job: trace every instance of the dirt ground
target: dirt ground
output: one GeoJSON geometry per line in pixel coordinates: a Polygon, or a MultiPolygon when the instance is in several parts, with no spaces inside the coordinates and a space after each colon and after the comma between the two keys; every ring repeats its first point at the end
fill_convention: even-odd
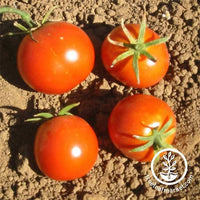
{"type": "MultiPolygon", "coordinates": [[[[18,73],[16,65],[16,54],[18,46],[23,36],[0,38],[0,163],[0,200],[62,200],[137,200],[156,199],[160,200],[167,199],[190,200],[200,199],[200,93],[199,85],[200,81],[200,29],[200,0],[157,0],[146,1],[147,17],[147,25],[162,36],[172,35],[167,45],[171,56],[169,69],[166,77],[153,87],[137,90],[133,88],[127,87],[113,79],[106,71],[101,63],[100,52],[101,44],[108,33],[121,22],[122,16],[126,23],[139,23],[142,17],[144,0],[138,0],[45,0],[41,1],[35,0],[0,0],[0,6],[8,5],[17,7],[30,12],[35,20],[41,20],[45,12],[56,5],[61,6],[51,15],[50,19],[64,20],[78,25],[86,31],[94,44],[96,55],[96,60],[94,70],[84,82],[68,93],[61,95],[47,95],[33,91],[25,85],[18,73]],[[188,170],[187,177],[192,174],[193,178],[189,185],[180,192],[169,194],[157,191],[150,186],[145,179],[146,175],[151,174],[150,163],[142,163],[130,160],[123,156],[112,144],[108,136],[107,127],[107,120],[112,109],[117,102],[124,97],[135,93],[151,94],[167,102],[174,111],[177,118],[177,134],[174,146],[185,155],[188,163],[188,170]],[[27,124],[23,121],[36,113],[43,111],[57,111],[68,103],[81,102],[80,106],[72,112],[82,117],[91,124],[97,134],[99,142],[99,154],[97,162],[90,172],[85,177],[71,181],[54,181],[42,175],[36,165],[33,154],[33,145],[35,133],[39,124],[27,124]]],[[[19,19],[18,15],[2,14],[0,18],[0,33],[16,30],[12,26],[13,19],[19,19]]]]}

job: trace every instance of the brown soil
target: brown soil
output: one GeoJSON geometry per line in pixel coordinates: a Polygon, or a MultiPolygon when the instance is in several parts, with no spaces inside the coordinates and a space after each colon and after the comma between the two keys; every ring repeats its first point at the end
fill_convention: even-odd
{"type": "MultiPolygon", "coordinates": [[[[81,0],[73,1],[45,0],[41,1],[33,0],[0,0],[0,6],[9,5],[31,12],[35,20],[41,20],[44,13],[48,11],[52,6],[59,5],[60,7],[51,15],[51,19],[61,19],[75,24],[83,28],[88,34],[92,40],[96,51],[96,63],[93,71],[86,80],[70,92],[62,95],[47,95],[35,92],[27,87],[18,74],[16,66],[16,56],[17,48],[23,36],[15,36],[11,38],[0,38],[0,118],[1,122],[0,129],[0,199],[5,200],[29,200],[49,199],[82,200],[108,200],[179,199],[200,199],[200,111],[200,92],[199,88],[200,76],[200,55],[199,40],[200,4],[199,0],[158,0],[146,1],[147,17],[148,26],[162,36],[171,35],[171,39],[167,44],[171,58],[170,68],[165,78],[156,85],[150,88],[139,90],[125,86],[116,81],[105,71],[100,58],[100,48],[103,40],[112,28],[120,24],[122,16],[126,23],[140,23],[143,12],[143,0],[132,1],[126,0],[81,0]],[[175,112],[177,119],[177,134],[174,146],[184,154],[188,162],[188,175],[193,174],[193,179],[188,187],[180,192],[172,194],[165,194],[152,189],[145,180],[145,175],[151,174],[150,164],[129,160],[118,152],[109,139],[107,131],[107,119],[114,105],[122,98],[137,93],[151,94],[167,102],[175,112]],[[81,105],[73,113],[82,117],[90,123],[96,131],[99,142],[99,157],[93,169],[85,177],[72,181],[61,182],[52,180],[42,175],[39,171],[35,163],[32,149],[35,133],[39,124],[28,124],[23,121],[36,113],[45,110],[55,111],[70,103],[80,101],[81,105]],[[166,12],[169,12],[170,16],[165,18],[166,12]]],[[[14,30],[12,24],[14,19],[19,19],[16,15],[5,14],[0,16],[1,33],[14,30]]]]}

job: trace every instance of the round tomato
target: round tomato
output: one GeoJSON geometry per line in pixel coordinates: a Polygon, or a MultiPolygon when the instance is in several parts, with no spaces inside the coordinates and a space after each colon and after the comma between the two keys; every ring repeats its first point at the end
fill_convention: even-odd
{"type": "Polygon", "coordinates": [[[92,70],[94,65],[94,59],[95,55],[93,46],[90,39],[84,31],[78,27],[72,24],[64,22],[48,22],[43,25],[32,33],[34,40],[32,39],[30,35],[26,35],[19,46],[17,58],[17,63],[19,72],[24,81],[33,89],[40,92],[51,94],[60,94],[66,92],[70,90],[76,86],[86,78],[92,70]]]}
{"type": "Polygon", "coordinates": [[[153,157],[156,152],[162,149],[171,147],[173,141],[175,136],[175,131],[176,121],[173,112],[169,106],[163,101],[153,96],[147,95],[137,94],[139,95],[130,96],[123,99],[114,107],[109,118],[108,127],[110,137],[115,146],[126,156],[131,159],[135,159],[139,161],[151,161],[153,157]]]}
{"type": "Polygon", "coordinates": [[[166,46],[163,42],[167,41],[169,38],[160,38],[153,30],[144,27],[144,22],[143,25],[134,24],[130,24],[119,26],[112,30],[110,34],[107,36],[102,45],[101,51],[101,55],[103,63],[106,69],[111,75],[124,84],[130,86],[137,88],[141,88],[148,87],[154,85],[160,81],[165,75],[168,69],[169,65],[169,56],[168,51],[166,46]],[[143,26],[143,31],[141,31],[141,26],[143,26]]]}
{"type": "Polygon", "coordinates": [[[93,130],[89,124],[81,118],[77,116],[73,115],[69,116],[63,116],[55,117],[47,121],[40,126],[37,132],[34,145],[34,151],[36,162],[39,168],[44,174],[53,179],[58,180],[72,180],[83,176],[87,174],[94,165],[98,155],[98,143],[97,138],[93,130]]]}

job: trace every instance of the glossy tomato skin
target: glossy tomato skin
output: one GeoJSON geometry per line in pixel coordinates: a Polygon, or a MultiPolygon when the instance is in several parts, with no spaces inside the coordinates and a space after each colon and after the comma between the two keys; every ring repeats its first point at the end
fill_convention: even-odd
{"type": "MultiPolygon", "coordinates": [[[[101,55],[104,66],[109,73],[115,78],[124,84],[130,86],[137,88],[143,88],[148,87],[154,85],[160,81],[165,75],[168,69],[169,65],[169,55],[167,47],[164,43],[157,45],[149,47],[146,49],[156,60],[156,62],[153,62],[143,55],[141,55],[138,62],[140,75],[139,74],[140,80],[140,84],[137,83],[135,72],[134,73],[132,62],[133,64],[133,55],[123,60],[116,64],[115,64],[113,68],[110,67],[113,61],[116,57],[128,49],[124,47],[119,47],[114,45],[109,42],[106,37],[102,45],[101,51],[101,55]]],[[[130,43],[123,32],[120,26],[112,30],[111,33],[110,38],[113,40],[126,43],[130,43]]],[[[144,39],[144,42],[148,42],[159,38],[159,35],[152,30],[148,28],[146,28],[144,39]]],[[[127,24],[126,27],[130,32],[134,38],[138,38],[139,31],[140,25],[136,24],[127,24]]]]}
{"type": "Polygon", "coordinates": [[[87,35],[83,30],[76,26],[72,24],[64,22],[48,22],[38,29],[33,32],[33,37],[37,42],[31,39],[30,35],[25,36],[20,45],[18,50],[17,61],[18,69],[21,76],[26,83],[33,89],[37,91],[49,94],[60,94],[68,91],[72,89],[85,79],[89,75],[93,68],[94,64],[94,59],[95,55],[93,46],[91,41],[87,35]]]}
{"type": "Polygon", "coordinates": [[[36,136],[34,146],[34,151],[36,162],[39,168],[44,174],[53,179],[58,180],[72,180],[83,176],[87,174],[94,165],[98,155],[98,143],[97,138],[92,128],[86,121],[79,117],[74,115],[72,116],[61,116],[53,118],[46,122],[41,125],[38,130],[36,136]]]}
{"type": "MultiPolygon", "coordinates": [[[[109,118],[108,127],[110,137],[114,145],[126,156],[131,159],[132,159],[144,162],[150,162],[154,155],[154,151],[153,146],[143,151],[139,152],[129,152],[133,149],[146,143],[146,141],[142,141],[137,139],[133,137],[133,135],[146,136],[150,136],[152,133],[150,127],[152,128],[158,126],[159,130],[171,117],[173,122],[169,128],[170,129],[176,126],[176,120],[173,112],[169,106],[163,101],[151,95],[146,95],[138,94],[133,96],[129,96],[123,99],[119,102],[117,104],[112,111],[109,118]]],[[[169,144],[172,144],[175,136],[175,132],[164,140],[169,144]]]]}

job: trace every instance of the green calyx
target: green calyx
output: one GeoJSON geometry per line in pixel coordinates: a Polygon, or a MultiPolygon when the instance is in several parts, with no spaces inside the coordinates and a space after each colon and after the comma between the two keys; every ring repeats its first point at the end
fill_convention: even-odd
{"type": "Polygon", "coordinates": [[[133,56],[133,61],[132,66],[133,64],[133,69],[135,73],[138,85],[139,83],[140,85],[140,78],[138,62],[140,56],[143,55],[145,56],[153,62],[156,62],[156,60],[147,50],[148,47],[164,43],[170,38],[168,37],[161,38],[148,42],[144,43],[144,39],[146,27],[146,19],[144,14],[142,22],[140,26],[139,34],[137,39],[134,38],[124,24],[124,22],[122,18],[121,25],[122,29],[129,41],[129,43],[126,43],[112,40],[110,33],[107,37],[108,41],[112,44],[116,46],[123,47],[125,47],[127,50],[123,52],[123,53],[117,56],[113,61],[110,67],[113,68],[115,65],[117,63],[129,57],[129,56],[133,56]]]}
{"type": "Polygon", "coordinates": [[[44,120],[50,119],[57,116],[72,115],[70,112],[71,109],[80,105],[79,101],[78,103],[76,103],[68,105],[62,109],[56,114],[54,115],[50,113],[46,112],[39,113],[34,115],[33,118],[31,118],[24,121],[28,122],[34,122],[44,120]]]}
{"type": "Polygon", "coordinates": [[[14,32],[16,33],[10,32],[9,32],[5,34],[0,35],[0,37],[16,35],[23,34],[30,34],[31,38],[35,41],[37,42],[38,41],[34,39],[32,33],[34,31],[40,27],[45,23],[46,23],[50,15],[53,11],[54,9],[58,7],[58,6],[53,7],[44,17],[41,23],[38,23],[33,20],[30,15],[30,14],[24,11],[22,11],[16,8],[8,7],[10,6],[6,6],[4,7],[0,7],[0,14],[5,13],[14,13],[20,15],[23,21],[25,22],[26,26],[23,25],[15,21],[13,25],[19,29],[21,31],[19,32],[14,32]]]}
{"type": "Polygon", "coordinates": [[[172,118],[170,118],[163,126],[159,131],[158,127],[154,128],[150,128],[152,129],[152,135],[148,136],[143,136],[133,135],[133,137],[139,140],[144,141],[148,141],[144,145],[137,147],[129,151],[132,152],[138,152],[143,151],[149,148],[149,147],[153,147],[155,153],[163,149],[168,148],[173,148],[173,146],[167,143],[166,143],[165,139],[171,135],[175,133],[176,129],[175,127],[168,130],[172,123],[172,118]]]}

